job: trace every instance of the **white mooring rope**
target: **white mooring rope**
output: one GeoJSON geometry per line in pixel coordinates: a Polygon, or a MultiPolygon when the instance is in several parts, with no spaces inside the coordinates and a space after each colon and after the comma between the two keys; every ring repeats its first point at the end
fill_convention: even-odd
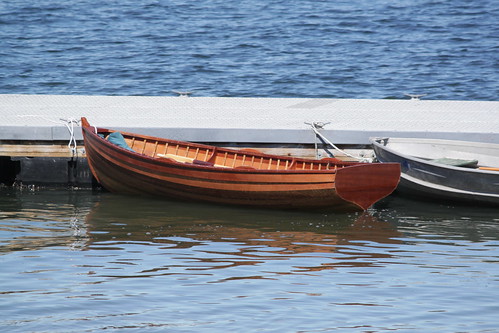
{"type": "Polygon", "coordinates": [[[77,144],[76,139],[74,133],[74,125],[79,125],[80,120],[72,118],[65,119],[61,118],[59,119],[63,121],[70,134],[70,138],[69,140],[68,147],[71,151],[73,156],[77,155],[77,144]]]}
{"type": "MultiPolygon", "coordinates": [[[[323,135],[320,133],[318,129],[330,123],[325,123],[317,122],[309,123],[305,122],[305,124],[310,125],[312,129],[316,136],[320,138],[329,145],[339,152],[349,157],[353,158],[362,162],[368,163],[372,162],[371,159],[363,158],[350,154],[340,149],[323,135]]],[[[317,143],[315,146],[317,152],[317,143]]]]}
{"type": "Polygon", "coordinates": [[[76,139],[74,133],[74,127],[75,125],[79,126],[80,119],[70,118],[66,119],[62,118],[58,119],[61,121],[55,121],[43,116],[37,115],[19,115],[19,117],[35,117],[43,119],[49,122],[50,122],[61,125],[62,123],[68,129],[70,136],[69,142],[68,143],[68,147],[72,153],[73,157],[78,155],[77,154],[77,144],[76,139]]]}

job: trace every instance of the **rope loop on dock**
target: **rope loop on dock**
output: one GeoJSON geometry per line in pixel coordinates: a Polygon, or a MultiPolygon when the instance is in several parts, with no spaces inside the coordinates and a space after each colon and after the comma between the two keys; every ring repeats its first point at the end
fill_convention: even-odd
{"type": "Polygon", "coordinates": [[[69,140],[68,147],[72,153],[73,157],[77,155],[77,144],[76,139],[74,133],[74,125],[79,126],[80,120],[78,119],[70,118],[66,119],[60,118],[61,121],[63,121],[70,134],[70,138],[69,140]]]}
{"type": "Polygon", "coordinates": [[[65,119],[63,118],[59,118],[59,121],[55,121],[46,117],[39,115],[19,115],[19,117],[31,117],[40,118],[46,121],[61,125],[61,120],[63,125],[68,129],[70,136],[69,142],[68,143],[68,147],[72,153],[73,157],[77,156],[77,144],[76,139],[74,133],[74,125],[79,126],[80,122],[80,119],[71,118],[65,119]]]}

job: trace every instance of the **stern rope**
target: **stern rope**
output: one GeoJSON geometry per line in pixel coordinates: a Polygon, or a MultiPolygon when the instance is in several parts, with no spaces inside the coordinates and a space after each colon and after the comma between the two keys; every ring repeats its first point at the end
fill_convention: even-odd
{"type": "MultiPolygon", "coordinates": [[[[323,135],[320,133],[318,129],[323,127],[324,126],[330,123],[325,123],[317,122],[309,123],[305,122],[305,124],[310,125],[313,132],[315,133],[316,137],[318,137],[328,144],[336,150],[347,156],[355,159],[361,162],[369,163],[373,161],[372,160],[365,158],[359,157],[348,153],[340,149],[323,135]]],[[[316,146],[316,152],[317,150],[317,144],[316,146]]]]}

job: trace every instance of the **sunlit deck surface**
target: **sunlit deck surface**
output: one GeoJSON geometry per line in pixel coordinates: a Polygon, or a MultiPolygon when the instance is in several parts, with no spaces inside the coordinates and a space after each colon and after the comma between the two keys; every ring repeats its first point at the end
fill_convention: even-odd
{"type": "MultiPolygon", "coordinates": [[[[193,97],[95,96],[57,95],[0,95],[0,141],[27,140],[44,142],[69,140],[70,136],[67,124],[73,119],[79,120],[83,115],[95,126],[105,127],[178,140],[217,143],[305,144],[315,142],[315,136],[308,123],[324,123],[321,133],[335,144],[352,145],[369,144],[369,137],[426,137],[499,143],[499,101],[405,100],[276,98],[193,97]]],[[[82,140],[80,129],[76,127],[74,133],[77,140],[82,140]]]]}

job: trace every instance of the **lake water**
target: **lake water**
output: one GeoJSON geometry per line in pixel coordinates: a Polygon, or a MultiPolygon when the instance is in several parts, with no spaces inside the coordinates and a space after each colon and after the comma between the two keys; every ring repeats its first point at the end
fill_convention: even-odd
{"type": "Polygon", "coordinates": [[[396,196],[383,201],[365,214],[331,214],[254,210],[136,198],[86,190],[35,190],[2,188],[0,192],[0,326],[8,332],[94,332],[98,331],[221,332],[496,332],[499,326],[497,293],[499,289],[499,217],[495,209],[457,207],[412,201],[396,196]]]}
{"type": "MultiPolygon", "coordinates": [[[[323,214],[254,210],[141,199],[84,190],[0,188],[0,327],[7,332],[227,332],[499,332],[499,215],[497,209],[452,206],[412,201],[394,196],[373,207],[368,214],[323,214]]],[[[79,0],[0,1],[0,94],[171,95],[173,90],[194,91],[194,96],[363,98],[405,98],[404,93],[428,94],[427,99],[460,100],[496,100],[499,93],[499,2],[495,0],[401,0],[277,1],[79,0]]]]}
{"type": "Polygon", "coordinates": [[[172,95],[172,90],[195,91],[195,96],[303,97],[359,98],[405,98],[404,93],[428,94],[427,99],[462,100],[496,100],[499,93],[499,2],[495,0],[341,0],[337,1],[317,0],[254,0],[250,1],[216,0],[187,1],[183,0],[77,0],[71,1],[49,0],[5,0],[0,3],[0,93],[112,95],[172,95]]]}

